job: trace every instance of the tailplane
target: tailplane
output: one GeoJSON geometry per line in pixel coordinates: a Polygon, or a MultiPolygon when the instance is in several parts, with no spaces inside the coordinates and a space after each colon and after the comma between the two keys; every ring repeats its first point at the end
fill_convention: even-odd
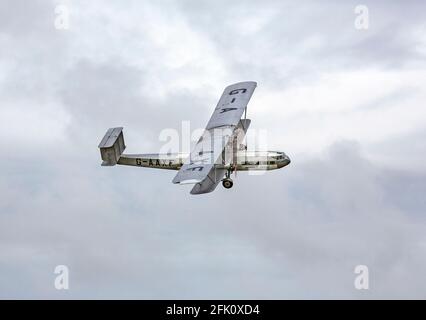
{"type": "Polygon", "coordinates": [[[124,142],[123,129],[122,127],[118,127],[114,128],[109,128],[102,140],[98,146],[100,150],[102,161],[103,159],[102,166],[112,166],[116,165],[126,147],[124,142]]]}

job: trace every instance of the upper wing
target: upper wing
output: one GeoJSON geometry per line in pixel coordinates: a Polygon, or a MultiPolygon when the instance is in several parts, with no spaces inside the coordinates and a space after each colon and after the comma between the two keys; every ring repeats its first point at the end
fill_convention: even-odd
{"type": "Polygon", "coordinates": [[[241,118],[252,95],[257,85],[257,82],[240,82],[226,87],[220,99],[206,128],[207,130],[223,126],[236,126],[241,118]]]}
{"type": "Polygon", "coordinates": [[[192,194],[204,193],[213,191],[224,175],[226,170],[222,167],[226,164],[227,157],[223,156],[223,152],[227,145],[232,144],[231,138],[252,95],[256,86],[256,82],[240,82],[227,87],[224,91],[203,134],[195,146],[190,155],[173,180],[173,183],[188,184],[196,184],[191,191],[192,194]],[[221,168],[217,168],[218,163],[222,165],[221,168]]]}

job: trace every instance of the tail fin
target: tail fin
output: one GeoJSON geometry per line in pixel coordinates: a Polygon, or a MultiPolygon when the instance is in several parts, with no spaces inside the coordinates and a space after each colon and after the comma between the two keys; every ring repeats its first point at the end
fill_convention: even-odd
{"type": "Polygon", "coordinates": [[[112,166],[116,165],[122,153],[126,147],[124,142],[123,129],[121,126],[116,128],[109,128],[102,140],[98,146],[100,150],[102,161],[103,159],[102,166],[112,166]]]}

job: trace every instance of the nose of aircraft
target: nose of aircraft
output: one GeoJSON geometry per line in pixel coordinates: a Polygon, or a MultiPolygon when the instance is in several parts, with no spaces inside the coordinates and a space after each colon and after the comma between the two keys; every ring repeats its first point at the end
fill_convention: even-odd
{"type": "Polygon", "coordinates": [[[278,167],[279,165],[279,169],[280,168],[284,167],[291,163],[291,161],[289,157],[284,153],[282,153],[283,157],[279,162],[278,167]]]}

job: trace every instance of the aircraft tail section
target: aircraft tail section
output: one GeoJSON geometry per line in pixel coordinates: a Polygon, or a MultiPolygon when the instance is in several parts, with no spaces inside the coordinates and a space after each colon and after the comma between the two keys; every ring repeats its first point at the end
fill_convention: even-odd
{"type": "Polygon", "coordinates": [[[122,127],[117,127],[115,128],[110,128],[106,133],[98,146],[100,150],[102,161],[103,159],[102,166],[112,166],[116,165],[126,147],[124,142],[123,129],[122,127]]]}

